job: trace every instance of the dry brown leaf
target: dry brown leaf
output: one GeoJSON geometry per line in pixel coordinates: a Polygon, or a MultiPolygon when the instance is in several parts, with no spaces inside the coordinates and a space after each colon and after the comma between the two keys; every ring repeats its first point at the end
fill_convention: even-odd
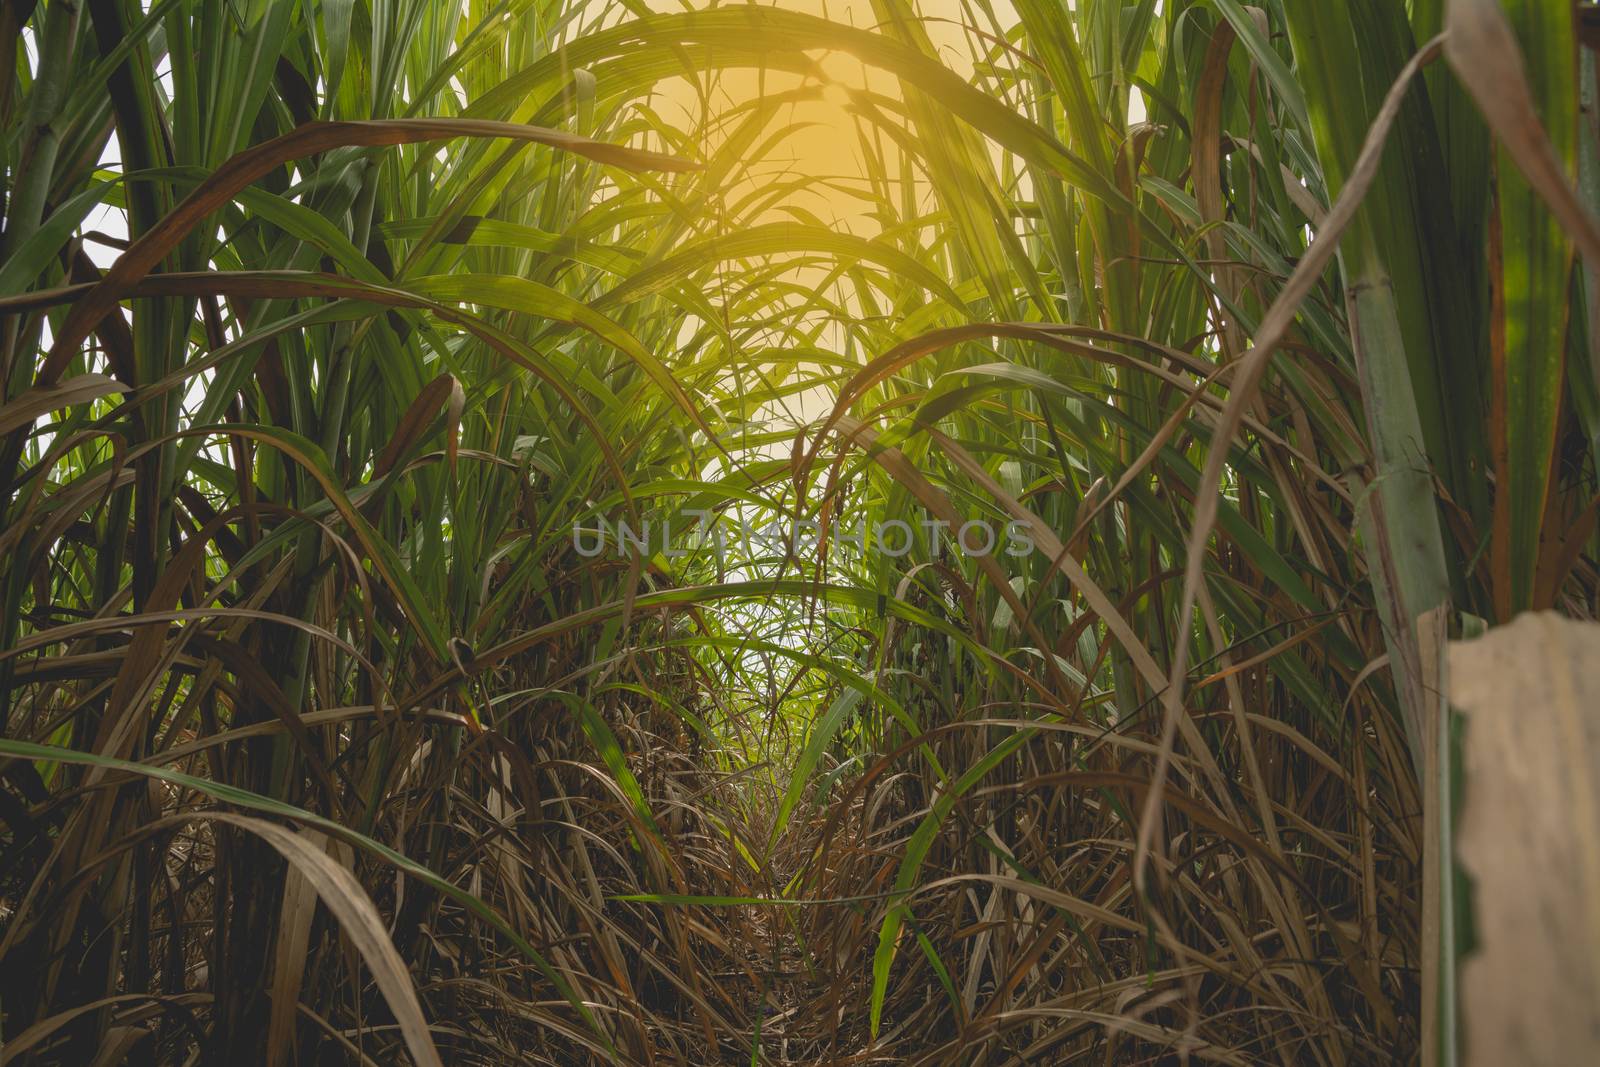
{"type": "Polygon", "coordinates": [[[1463,765],[1465,796],[1457,843],[1458,860],[1473,880],[1479,950],[1465,961],[1461,975],[1461,1006],[1468,1065],[1551,1067],[1600,1062],[1600,624],[1570,621],[1552,613],[1529,613],[1475,641],[1453,643],[1449,650],[1451,701],[1468,716],[1463,765]]]}
{"type": "Polygon", "coordinates": [[[51,411],[84,403],[109,394],[128,392],[126,386],[100,374],[86,373],[74,377],[58,385],[33,388],[0,407],[0,435],[8,434],[19,428],[30,425],[39,417],[51,411]]]}
{"type": "Polygon", "coordinates": [[[308,836],[263,819],[215,811],[194,813],[198,817],[234,825],[258,835],[283,856],[313,888],[339,923],[342,931],[359,952],[394,1015],[400,1033],[417,1067],[442,1067],[409,972],[391,940],[380,913],[356,877],[325,851],[325,838],[308,836]]]}
{"type": "Polygon", "coordinates": [[[1543,196],[1551,210],[1561,221],[1591,263],[1600,262],[1600,220],[1582,203],[1549,139],[1528,86],[1523,57],[1511,27],[1496,0],[1450,0],[1444,52],[1451,67],[1477,103],[1494,134],[1500,139],[1530,184],[1543,196]]]}
{"type": "MultiPolygon", "coordinates": [[[[290,1062],[294,1039],[294,1027],[298,1014],[300,993],[317,899],[317,890],[310,877],[297,866],[291,865],[287,872],[273,956],[272,998],[267,1039],[266,1067],[279,1067],[290,1062]]],[[[315,830],[304,830],[301,836],[325,850],[327,836],[315,830]]]]}

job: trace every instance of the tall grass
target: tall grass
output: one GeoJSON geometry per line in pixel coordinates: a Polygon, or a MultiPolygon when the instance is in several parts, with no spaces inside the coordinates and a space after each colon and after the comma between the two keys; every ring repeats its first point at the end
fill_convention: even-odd
{"type": "Polygon", "coordinates": [[[1600,392],[1590,311],[1595,145],[1572,12],[1554,5],[1484,0],[1382,0],[874,3],[861,16],[749,5],[664,10],[598,2],[53,3],[0,8],[5,228],[0,234],[1,841],[0,1054],[6,1063],[833,1063],[1454,1062],[1454,959],[1471,944],[1470,913],[1449,859],[1454,732],[1440,697],[1443,641],[1536,607],[1595,615],[1600,392]],[[969,555],[948,541],[967,522],[1025,533],[1035,552],[969,555]],[[1512,72],[1529,92],[1480,106],[1485,71],[1512,72]],[[796,154],[813,121],[829,122],[837,161],[796,154]],[[888,521],[910,531],[905,555],[855,540],[888,521]],[[810,535],[783,542],[743,535],[771,524],[810,535]]]}

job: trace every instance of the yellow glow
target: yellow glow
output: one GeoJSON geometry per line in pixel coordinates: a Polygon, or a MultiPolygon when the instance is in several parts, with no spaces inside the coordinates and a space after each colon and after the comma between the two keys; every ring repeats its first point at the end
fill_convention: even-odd
{"type": "MultiPolygon", "coordinates": [[[[890,143],[852,112],[851,90],[866,89],[870,77],[859,62],[847,56],[821,63],[818,76],[802,76],[788,72],[734,69],[706,74],[696,82],[683,76],[658,83],[658,107],[664,118],[702,131],[702,149],[708,157],[722,147],[761,101],[778,102],[756,143],[764,150],[748,159],[722,195],[730,211],[753,196],[772,191],[776,199],[742,221],[753,223],[795,217],[783,207],[794,207],[857,233],[876,228],[867,215],[872,206],[859,195],[869,188],[869,174],[879,168],[870,165],[860,143],[863,135],[890,143]],[[794,187],[776,197],[778,187],[787,183],[794,187]]],[[[898,97],[898,88],[893,79],[873,74],[871,89],[880,96],[898,97]]],[[[893,173],[898,171],[897,159],[887,164],[893,173]]]]}
{"type": "MultiPolygon", "coordinates": [[[[711,71],[667,79],[657,84],[654,105],[666,121],[701,132],[703,153],[714,154],[762,101],[778,103],[756,143],[763,147],[721,192],[726,208],[739,224],[750,225],[811,216],[847,232],[870,236],[881,227],[868,198],[872,176],[897,180],[900,169],[899,153],[893,141],[858,113],[852,91],[896,101],[900,95],[898,80],[841,51],[821,50],[807,54],[815,66],[811,74],[741,68],[711,71]],[[770,202],[757,206],[752,201],[770,195],[770,202]],[[767,144],[767,138],[782,134],[777,143],[767,144]],[[863,150],[863,135],[873,147],[863,150]]],[[[875,21],[869,0],[764,0],[772,6],[826,18],[852,27],[869,28],[875,21]]],[[[690,7],[710,6],[705,0],[692,0],[690,7]]],[[[937,7],[951,0],[931,0],[937,7]]]]}
{"type": "MultiPolygon", "coordinates": [[[[783,130],[783,138],[736,176],[721,193],[731,215],[744,225],[792,219],[803,212],[848,232],[866,236],[879,231],[882,222],[870,197],[876,175],[879,190],[898,202],[902,167],[901,150],[895,139],[874,126],[871,115],[892,123],[905,123],[892,105],[902,98],[898,79],[840,50],[819,50],[807,54],[816,67],[810,75],[771,70],[738,69],[714,70],[667,79],[657,84],[655,104],[664,119],[686,129],[701,131],[703,152],[715,153],[760,100],[782,100],[757,143],[783,130]],[[771,192],[771,202],[746,213],[751,197],[771,192]]],[[[974,66],[974,41],[963,26],[965,14],[960,0],[911,0],[941,63],[969,78],[974,66]]],[[[859,30],[880,27],[871,0],[756,0],[761,4],[824,18],[859,30]]],[[[652,7],[662,11],[712,7],[711,0],[653,0],[652,7]]],[[[1004,25],[1016,20],[1010,0],[997,0],[994,10],[1004,25]]],[[[918,189],[917,201],[931,207],[925,186],[918,189]]]]}
{"type": "MultiPolygon", "coordinates": [[[[905,127],[899,79],[884,70],[867,66],[844,50],[821,48],[806,54],[814,66],[810,73],[742,68],[693,71],[657,83],[651,104],[666,122],[698,134],[704,155],[716,153],[761,100],[780,101],[757,143],[764,153],[732,176],[721,192],[729,224],[747,225],[812,217],[846,232],[868,237],[880,231],[886,217],[871,196],[886,196],[894,203],[893,216],[903,205],[901,142],[875,125],[879,121],[905,127]],[[782,133],[778,144],[767,143],[767,138],[782,133]]],[[[980,18],[980,33],[968,25],[971,15],[961,0],[909,0],[940,63],[964,78],[972,78],[978,55],[995,47],[991,31],[1017,22],[1011,0],[993,0],[994,26],[980,18]]],[[[757,4],[815,16],[859,30],[883,30],[872,0],[753,0],[757,4]]],[[[646,0],[655,11],[671,12],[717,6],[715,0],[646,0]]],[[[936,207],[919,167],[903,176],[918,183],[911,198],[921,211],[936,207]]]]}

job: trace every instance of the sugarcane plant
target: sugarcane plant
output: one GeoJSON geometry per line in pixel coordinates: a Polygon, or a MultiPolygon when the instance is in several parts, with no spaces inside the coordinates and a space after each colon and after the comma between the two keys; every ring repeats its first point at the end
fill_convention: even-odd
{"type": "Polygon", "coordinates": [[[836,1063],[1138,1062],[1457,1063],[1456,969],[1472,945],[1472,895],[1451,859],[1459,725],[1445,702],[1444,644],[1537,608],[1592,619],[1598,608],[1600,150],[1586,9],[1542,0],[875,0],[865,7],[538,0],[51,0],[0,5],[0,559],[0,1063],[836,1063]]]}

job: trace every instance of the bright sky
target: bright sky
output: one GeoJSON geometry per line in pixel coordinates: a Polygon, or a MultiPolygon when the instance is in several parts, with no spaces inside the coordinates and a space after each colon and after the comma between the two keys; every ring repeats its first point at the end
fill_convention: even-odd
{"type": "MultiPolygon", "coordinates": [[[[787,106],[769,130],[791,123],[803,124],[754,169],[749,180],[727,190],[729,202],[750,191],[756,181],[800,176],[811,180],[787,201],[847,230],[864,235],[877,231],[877,225],[865,215],[867,204],[847,191],[866,187],[869,167],[859,141],[864,122],[850,113],[848,89],[863,89],[894,98],[900,97],[897,79],[842,52],[812,52],[823,75],[822,81],[785,73],[742,69],[726,71],[703,78],[711,122],[764,95],[774,95],[809,86],[820,91],[816,97],[787,106]]],[[[969,78],[973,69],[973,49],[961,24],[963,14],[959,0],[912,0],[925,19],[927,30],[945,66],[969,78]]],[[[859,28],[873,28],[877,22],[870,0],[756,0],[760,4],[814,15],[859,28]]],[[[701,94],[688,78],[673,78],[659,84],[656,106],[665,119],[695,125],[703,116],[701,94]]],[[[657,10],[702,9],[717,6],[705,0],[653,0],[657,10]]],[[[897,149],[887,138],[880,138],[890,176],[898,175],[897,149]]],[[[1008,0],[1000,0],[994,7],[1002,25],[1013,24],[1016,17],[1008,0]]],[[[785,213],[769,213],[764,220],[787,218],[785,213]]]]}
{"type": "MultiPolygon", "coordinates": [[[[883,171],[895,182],[900,178],[899,149],[892,140],[850,111],[850,90],[864,90],[896,100],[901,96],[898,79],[839,50],[810,52],[821,77],[745,68],[706,73],[697,80],[685,75],[660,82],[651,106],[668,122],[684,128],[710,127],[706,153],[715,152],[753,101],[806,88],[816,91],[806,99],[785,105],[767,126],[768,133],[793,126],[782,142],[753,163],[748,173],[724,190],[724,201],[731,206],[766,184],[804,179],[778,202],[759,215],[740,220],[747,224],[793,220],[789,207],[809,213],[840,230],[862,236],[876,235],[881,224],[869,215],[873,204],[850,192],[869,188],[868,173],[883,171]],[[862,145],[863,130],[883,163],[871,163],[862,145]]],[[[976,53],[988,45],[971,37],[960,0],[911,0],[944,66],[970,79],[976,53]]],[[[872,29],[879,23],[870,0],[754,0],[756,4],[809,14],[860,29],[872,29]]],[[[758,418],[803,425],[830,410],[834,398],[828,390],[811,389],[784,402],[772,404],[758,418]]],[[[652,8],[663,12],[726,6],[707,0],[650,0],[652,8]]],[[[1009,0],[997,0],[994,8],[1000,27],[983,26],[987,32],[1001,32],[1018,20],[1009,0]]],[[[796,267],[792,276],[810,285],[821,281],[826,272],[820,267],[796,267]]],[[[819,340],[824,347],[837,347],[839,328],[830,322],[819,340]]],[[[917,191],[920,206],[932,211],[931,190],[924,183],[917,191]]],[[[854,298],[843,288],[834,295],[848,306],[854,298]]]]}

